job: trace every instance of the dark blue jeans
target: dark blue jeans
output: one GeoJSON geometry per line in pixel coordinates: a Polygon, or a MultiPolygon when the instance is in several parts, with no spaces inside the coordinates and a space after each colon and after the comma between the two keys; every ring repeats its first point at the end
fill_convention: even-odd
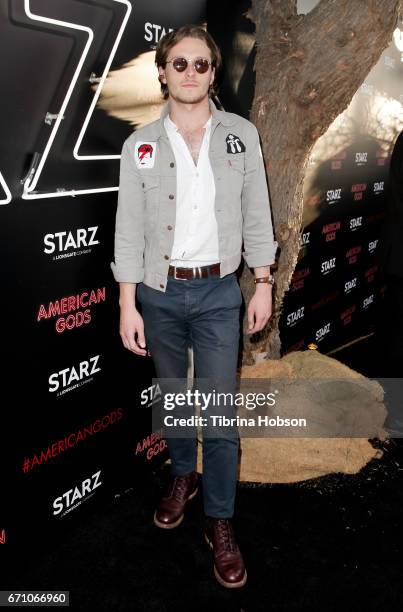
{"type": "MultiPolygon", "coordinates": [[[[240,309],[242,297],[236,274],[232,273],[221,278],[216,274],[203,279],[181,280],[168,276],[166,292],[160,292],[142,283],[137,284],[137,298],[140,303],[145,329],[146,342],[152,356],[158,378],[177,378],[186,379],[188,366],[188,347],[193,346],[195,383],[199,379],[213,379],[216,391],[235,392],[240,333],[240,309]]],[[[227,518],[233,517],[237,477],[239,436],[235,427],[229,427],[222,437],[203,435],[203,497],[205,514],[212,517],[227,518]]],[[[174,475],[185,475],[196,468],[197,439],[195,429],[193,437],[178,438],[166,437],[174,475]]]]}

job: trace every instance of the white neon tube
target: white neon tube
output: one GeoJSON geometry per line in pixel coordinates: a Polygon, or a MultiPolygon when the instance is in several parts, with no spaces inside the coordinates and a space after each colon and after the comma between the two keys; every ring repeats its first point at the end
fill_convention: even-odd
{"type": "Polygon", "coordinates": [[[56,120],[47,143],[41,157],[40,162],[31,180],[27,180],[24,185],[24,193],[28,194],[34,190],[38,181],[49,152],[54,140],[63,116],[77,81],[86,57],[94,37],[93,32],[90,28],[76,24],[42,16],[32,13],[30,9],[30,0],[24,0],[24,8],[27,16],[32,20],[61,26],[84,32],[88,34],[88,39],[75,71],[74,75],[60,109],[56,120]]]}
{"type": "MultiPolygon", "coordinates": [[[[94,38],[93,30],[87,27],[72,23],[35,14],[30,10],[30,0],[24,0],[24,8],[27,16],[34,21],[53,24],[85,32],[87,33],[88,39],[83,51],[64,99],[47,143],[41,157],[40,162],[32,178],[24,183],[23,199],[37,199],[55,197],[73,196],[84,194],[118,191],[118,187],[99,188],[75,190],[76,189],[46,193],[33,193],[37,184],[46,161],[68,104],[75,87],[90,47],[94,38]]],[[[127,9],[123,20],[103,73],[102,77],[81,130],[73,152],[74,157],[78,160],[115,159],[120,159],[120,155],[100,156],[79,156],[78,151],[102,88],[104,82],[122,36],[131,12],[132,6],[130,0],[111,0],[126,5],[127,9]]]]}
{"type": "Polygon", "coordinates": [[[49,198],[64,197],[69,196],[74,197],[78,195],[101,193],[107,192],[118,191],[118,187],[109,187],[107,188],[99,188],[76,190],[70,190],[47,193],[43,192],[24,194],[22,195],[22,199],[42,199],[49,198]]]}
{"type": "Polygon", "coordinates": [[[7,184],[1,172],[0,173],[0,183],[6,195],[6,199],[1,199],[0,202],[1,205],[5,205],[11,202],[12,198],[12,196],[7,184]]]}
{"type": "Polygon", "coordinates": [[[80,160],[115,159],[120,159],[121,155],[80,155],[79,150],[89,122],[91,118],[105,81],[117,49],[127,24],[132,8],[131,3],[127,0],[114,0],[115,2],[119,2],[127,6],[127,10],[116,38],[114,45],[109,56],[92,101],[88,112],[81,129],[76,143],[73,152],[75,159],[80,160]]]}

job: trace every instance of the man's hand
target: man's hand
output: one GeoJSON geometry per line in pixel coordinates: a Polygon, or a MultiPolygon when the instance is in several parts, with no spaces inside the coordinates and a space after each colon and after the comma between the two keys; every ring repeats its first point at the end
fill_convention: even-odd
{"type": "Polygon", "coordinates": [[[252,334],[262,330],[266,325],[272,315],[272,285],[264,283],[258,283],[256,287],[255,293],[251,299],[247,309],[248,317],[248,325],[247,334],[252,334]]]}
{"type": "Polygon", "coordinates": [[[126,305],[120,307],[120,329],[119,331],[124,347],[138,355],[143,356],[150,356],[150,352],[146,349],[146,345],[144,331],[144,324],[143,319],[137,310],[134,305],[126,305]]]}

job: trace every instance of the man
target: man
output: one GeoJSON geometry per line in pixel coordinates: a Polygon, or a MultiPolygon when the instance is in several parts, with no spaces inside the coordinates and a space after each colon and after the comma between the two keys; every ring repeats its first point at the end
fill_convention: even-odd
{"type": "MultiPolygon", "coordinates": [[[[187,375],[187,347],[193,346],[196,379],[215,379],[222,389],[235,388],[242,297],[236,275],[242,254],[249,267],[254,269],[256,290],[248,306],[248,334],[264,329],[272,313],[272,281],[270,267],[274,262],[277,245],[274,241],[265,173],[257,131],[250,122],[234,114],[218,111],[209,97],[221,64],[220,51],[210,35],[199,26],[185,26],[164,36],[157,46],[156,60],[163,96],[168,100],[160,119],[134,132],[123,144],[115,240],[115,263],[111,264],[115,278],[120,284],[120,334],[125,348],[145,357],[150,349],[158,377],[184,379],[187,375]],[[136,296],[142,307],[142,317],[135,306],[136,296]]],[[[237,475],[239,437],[230,429],[218,436],[203,436],[203,500],[206,517],[205,536],[213,551],[215,576],[221,585],[230,588],[244,586],[247,572],[232,527],[237,475]]],[[[192,436],[185,438],[166,438],[172,464],[172,482],[155,513],[154,522],[160,528],[174,528],[182,521],[186,502],[197,493],[196,438],[192,436]]]]}

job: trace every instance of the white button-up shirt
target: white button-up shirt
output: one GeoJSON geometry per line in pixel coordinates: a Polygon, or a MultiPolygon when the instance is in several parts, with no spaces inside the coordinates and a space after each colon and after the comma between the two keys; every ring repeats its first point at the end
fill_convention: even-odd
{"type": "Polygon", "coordinates": [[[209,156],[209,147],[211,128],[211,116],[204,126],[205,130],[196,167],[187,145],[177,127],[167,115],[164,120],[164,125],[167,133],[175,156],[177,175],[177,188],[176,217],[173,248],[171,254],[171,265],[182,267],[191,267],[207,265],[219,262],[218,230],[215,212],[215,184],[209,156]]]}

